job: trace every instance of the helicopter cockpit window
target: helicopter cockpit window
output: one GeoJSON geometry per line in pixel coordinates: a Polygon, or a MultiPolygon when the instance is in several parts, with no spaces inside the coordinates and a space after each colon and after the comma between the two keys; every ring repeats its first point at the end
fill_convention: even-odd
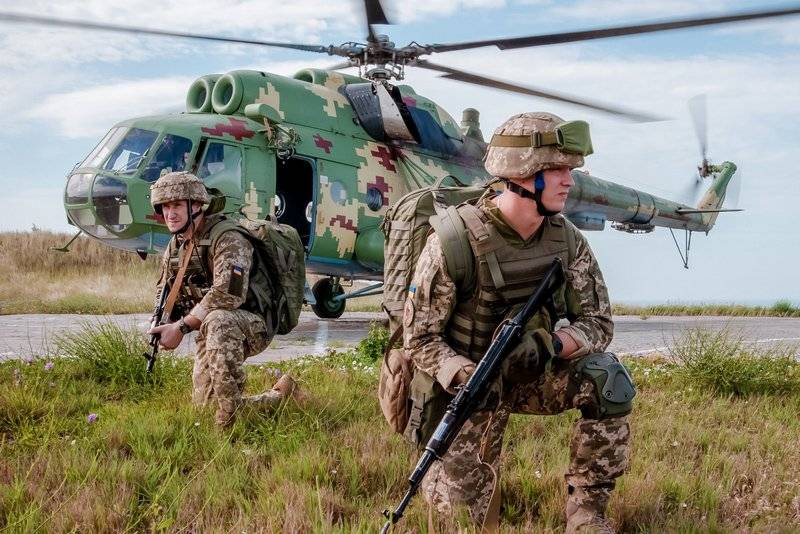
{"type": "Polygon", "coordinates": [[[191,153],[193,144],[191,140],[180,136],[169,134],[165,134],[154,156],[151,160],[142,174],[142,179],[149,182],[155,182],[161,175],[169,172],[186,170],[185,169],[191,153]]]}
{"type": "Polygon", "coordinates": [[[213,142],[209,143],[198,171],[198,176],[205,181],[222,179],[239,184],[241,180],[241,176],[242,158],[241,151],[238,147],[220,143],[213,142]]]}
{"type": "Polygon", "coordinates": [[[127,132],[128,128],[115,127],[111,129],[96,146],[90,153],[77,167],[99,167],[108,156],[111,151],[127,132]]]}
{"type": "MultiPolygon", "coordinates": [[[[113,150],[103,166],[102,169],[124,174],[128,174],[132,173],[136,170],[157,137],[157,132],[135,128],[129,129],[121,129],[125,136],[113,150]]],[[[118,138],[117,132],[109,138],[107,144],[110,148],[118,138]]],[[[98,156],[102,155],[98,152],[98,156]]]]}

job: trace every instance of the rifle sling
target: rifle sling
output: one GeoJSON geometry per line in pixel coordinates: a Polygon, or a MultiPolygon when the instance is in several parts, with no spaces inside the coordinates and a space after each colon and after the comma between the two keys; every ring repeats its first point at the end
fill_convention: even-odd
{"type": "Polygon", "coordinates": [[[184,249],[182,254],[178,271],[176,277],[171,286],[164,308],[162,315],[167,321],[171,315],[181,287],[183,279],[193,252],[195,243],[193,239],[190,239],[188,243],[184,245],[184,249]]]}

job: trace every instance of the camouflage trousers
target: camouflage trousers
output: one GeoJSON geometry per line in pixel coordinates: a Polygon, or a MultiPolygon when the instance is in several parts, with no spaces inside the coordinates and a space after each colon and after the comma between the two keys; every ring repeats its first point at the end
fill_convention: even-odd
{"type": "MultiPolygon", "coordinates": [[[[422,483],[422,491],[429,504],[439,513],[452,515],[455,507],[466,507],[476,525],[484,525],[484,521],[499,511],[500,455],[505,428],[511,413],[550,415],[557,414],[573,408],[595,408],[598,402],[593,381],[586,380],[569,388],[571,364],[555,359],[550,367],[534,382],[507,387],[495,409],[476,412],[464,425],[446,454],[432,466],[422,483]]],[[[570,462],[565,476],[568,487],[575,488],[613,487],[615,480],[628,468],[630,431],[627,415],[597,419],[582,417],[575,422],[570,445],[570,462]]]]}
{"type": "Polygon", "coordinates": [[[268,346],[273,336],[263,318],[247,311],[239,309],[235,310],[215,310],[210,312],[203,321],[196,338],[196,350],[192,378],[193,385],[192,402],[198,406],[205,406],[213,403],[216,407],[215,423],[223,427],[232,423],[236,410],[243,404],[276,404],[281,399],[273,399],[265,394],[249,397],[242,396],[246,380],[244,365],[245,359],[262,351],[268,346]]]}

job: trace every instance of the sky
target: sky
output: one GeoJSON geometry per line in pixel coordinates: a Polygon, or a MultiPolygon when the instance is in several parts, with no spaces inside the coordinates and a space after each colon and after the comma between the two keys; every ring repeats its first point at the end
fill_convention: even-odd
{"type": "MultiPolygon", "coordinates": [[[[733,161],[739,166],[740,192],[734,207],[745,208],[743,213],[722,214],[710,235],[693,235],[689,269],[684,269],[668,229],[657,229],[651,234],[635,236],[609,229],[586,234],[604,272],[612,301],[639,304],[668,302],[771,304],[782,298],[800,305],[800,256],[798,164],[800,129],[800,17],[508,51],[491,47],[432,55],[430,61],[528,85],[669,116],[664,122],[636,124],[584,109],[439,79],[436,73],[408,68],[405,82],[449,111],[458,120],[464,107],[478,108],[485,137],[511,114],[527,111],[551,111],[567,119],[585,119],[591,124],[595,154],[587,158],[586,168],[594,175],[670,199],[684,201],[701,156],[686,103],[694,95],[707,94],[709,156],[712,162],[733,161]]],[[[0,231],[40,228],[69,232],[62,204],[65,176],[117,121],[137,116],[183,111],[186,90],[197,76],[248,67],[288,75],[308,66],[322,68],[339,62],[336,57],[284,50],[0,23],[0,188],[0,231]]],[[[393,25],[376,28],[397,43],[439,43],[550,33],[679,17],[793,5],[786,2],[655,0],[382,0],[393,25]]],[[[142,0],[80,0],[3,0],[2,11],[183,31],[324,45],[364,40],[365,28],[360,6],[354,1],[181,0],[159,3],[142,0]]]]}

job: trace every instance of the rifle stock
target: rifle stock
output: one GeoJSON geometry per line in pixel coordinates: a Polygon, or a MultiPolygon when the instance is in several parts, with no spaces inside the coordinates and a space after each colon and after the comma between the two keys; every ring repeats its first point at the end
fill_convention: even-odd
{"type": "Polygon", "coordinates": [[[400,503],[394,511],[384,510],[383,514],[387,520],[380,532],[384,534],[401,519],[407,506],[418,490],[425,475],[435,460],[439,458],[446,452],[466,421],[483,399],[507,354],[519,340],[527,323],[553,293],[564,281],[563,265],[557,257],[552,262],[541,283],[528,300],[523,308],[510,320],[505,322],[466,383],[460,387],[435,430],[409,479],[409,488],[400,503]]]}

